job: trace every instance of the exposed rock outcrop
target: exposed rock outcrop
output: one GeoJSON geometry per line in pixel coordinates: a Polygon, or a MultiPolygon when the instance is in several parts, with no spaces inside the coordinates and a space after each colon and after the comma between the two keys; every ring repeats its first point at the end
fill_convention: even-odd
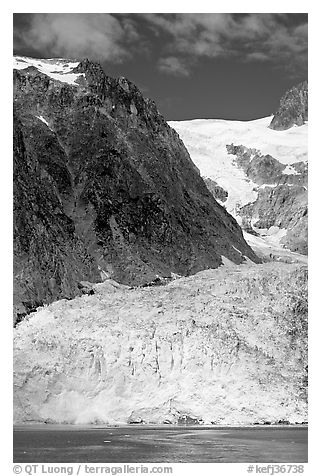
{"type": "Polygon", "coordinates": [[[242,168],[248,177],[254,182],[258,184],[256,200],[238,209],[239,216],[242,217],[242,228],[246,231],[255,234],[256,229],[268,231],[272,227],[277,227],[286,231],[280,242],[292,251],[304,254],[308,254],[308,164],[303,162],[298,162],[287,166],[281,163],[270,155],[262,155],[257,149],[250,149],[240,145],[235,146],[232,144],[227,146],[228,153],[234,156],[235,163],[242,168]]]}
{"type": "Polygon", "coordinates": [[[308,120],[308,82],[304,81],[298,85],[291,88],[281,98],[279,107],[272,120],[269,127],[276,130],[284,130],[288,129],[294,125],[301,126],[308,120]]]}
{"type": "Polygon", "coordinates": [[[170,276],[172,272],[181,275],[192,274],[204,268],[215,268],[222,263],[222,255],[237,263],[242,263],[245,255],[254,261],[259,261],[244,239],[236,221],[214,199],[206,187],[177,133],[167,125],[153,101],[144,98],[134,84],[124,78],[113,79],[107,76],[99,65],[86,60],[78,64],[65,76],[45,72],[56,65],[52,62],[41,69],[35,61],[31,67],[25,68],[21,59],[18,68],[14,70],[14,117],[15,187],[14,191],[15,287],[15,303],[31,309],[41,304],[65,297],[70,298],[80,293],[77,284],[81,281],[93,282],[110,278],[123,283],[136,285],[150,282],[157,276],[170,276]]]}
{"type": "Polygon", "coordinates": [[[224,188],[217,184],[217,182],[207,177],[203,177],[203,179],[208,189],[211,193],[215,199],[221,202],[225,202],[227,200],[228,194],[228,193],[224,188]]]}
{"type": "Polygon", "coordinates": [[[256,201],[241,208],[239,213],[243,218],[246,231],[252,232],[254,225],[255,229],[268,230],[272,227],[277,227],[287,231],[281,241],[286,247],[292,251],[304,254],[308,254],[308,197],[306,189],[301,186],[295,186],[279,185],[274,187],[266,187],[258,191],[258,197],[256,201]],[[252,224],[252,228],[249,224],[252,224]]]}
{"type": "Polygon", "coordinates": [[[23,127],[19,119],[15,115],[14,120],[14,314],[15,318],[23,318],[25,314],[34,310],[45,302],[51,302],[62,297],[71,298],[78,294],[77,282],[83,279],[96,280],[100,279],[97,267],[92,256],[88,253],[82,240],[77,235],[74,222],[64,210],[63,203],[64,190],[71,192],[71,180],[63,161],[64,153],[52,138],[51,134],[42,134],[41,129],[46,126],[39,125],[34,134],[29,136],[29,143],[36,139],[43,152],[36,155],[27,152],[23,132],[23,127]]]}
{"type": "Polygon", "coordinates": [[[227,144],[226,147],[228,154],[234,155],[233,159],[237,165],[243,169],[248,178],[252,180],[256,184],[260,186],[266,184],[285,184],[307,186],[308,182],[308,166],[306,162],[298,162],[288,165],[282,163],[269,154],[263,155],[259,150],[248,148],[242,145],[227,144]]]}

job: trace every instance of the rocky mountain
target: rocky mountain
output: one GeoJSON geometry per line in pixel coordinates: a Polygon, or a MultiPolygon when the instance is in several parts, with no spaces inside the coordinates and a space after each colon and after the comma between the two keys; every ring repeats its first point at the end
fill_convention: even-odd
{"type": "Polygon", "coordinates": [[[269,126],[271,129],[278,130],[285,130],[290,128],[294,125],[301,126],[308,120],[308,82],[304,81],[288,90],[281,98],[279,107],[272,120],[269,126]]]}
{"type": "Polygon", "coordinates": [[[258,258],[244,240],[241,229],[235,220],[211,195],[178,135],[164,120],[153,101],[144,98],[136,86],[125,78],[114,79],[106,75],[99,64],[88,61],[44,60],[16,57],[14,61],[14,282],[16,311],[21,316],[39,305],[63,298],[71,298],[79,293],[78,284],[80,280],[99,281],[108,278],[130,285],[146,284],[158,276],[189,275],[207,268],[215,268],[222,264],[222,256],[239,264],[247,257],[257,263],[258,258]]]}
{"type": "Polygon", "coordinates": [[[180,278],[166,285],[132,289],[109,280],[94,286],[93,295],[58,301],[30,315],[16,327],[14,355],[15,419],[16,423],[33,422],[89,424],[168,423],[244,424],[267,423],[301,423],[307,420],[307,267],[303,265],[276,263],[234,265],[225,259],[225,266],[212,270],[206,270],[186,278],[180,278]]]}

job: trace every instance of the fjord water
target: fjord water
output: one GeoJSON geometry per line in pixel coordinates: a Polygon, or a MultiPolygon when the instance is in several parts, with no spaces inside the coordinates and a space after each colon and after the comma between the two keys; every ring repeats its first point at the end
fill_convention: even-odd
{"type": "Polygon", "coordinates": [[[308,432],[306,426],[270,427],[216,427],[184,426],[124,426],[120,427],[49,425],[25,425],[15,427],[13,440],[14,462],[53,463],[57,462],[128,463],[221,463],[265,462],[270,463],[303,463],[308,461],[308,432]]]}

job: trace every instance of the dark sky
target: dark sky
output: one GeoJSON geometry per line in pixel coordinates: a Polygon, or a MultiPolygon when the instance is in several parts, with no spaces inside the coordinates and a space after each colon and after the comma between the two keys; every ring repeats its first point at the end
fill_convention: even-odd
{"type": "Polygon", "coordinates": [[[80,59],[86,57],[101,63],[106,73],[112,76],[125,76],[136,84],[145,95],[155,100],[161,113],[169,120],[178,120],[198,118],[216,118],[249,120],[269,115],[275,111],[281,95],[291,86],[307,78],[307,14],[272,14],[268,13],[256,14],[183,14],[76,14],[38,13],[33,14],[14,14],[14,54],[42,58],[63,57],[80,59]]]}

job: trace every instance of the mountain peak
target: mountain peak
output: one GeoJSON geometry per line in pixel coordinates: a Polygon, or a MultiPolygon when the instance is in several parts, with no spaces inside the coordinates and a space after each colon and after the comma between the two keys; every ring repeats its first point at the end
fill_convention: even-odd
{"type": "Polygon", "coordinates": [[[279,107],[272,120],[269,126],[271,129],[280,130],[284,130],[288,129],[294,125],[301,126],[308,120],[308,82],[306,80],[289,89],[281,98],[279,107]]]}

